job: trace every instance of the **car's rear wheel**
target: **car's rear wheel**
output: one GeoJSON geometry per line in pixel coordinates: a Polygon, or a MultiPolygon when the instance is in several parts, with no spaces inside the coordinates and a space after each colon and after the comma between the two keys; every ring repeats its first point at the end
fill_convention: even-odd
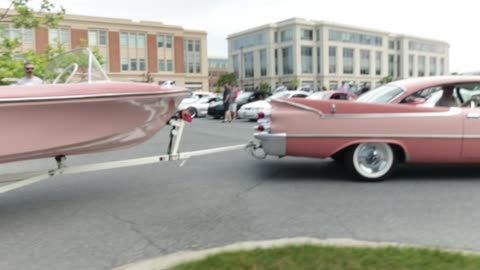
{"type": "Polygon", "coordinates": [[[197,110],[194,108],[190,107],[186,110],[188,110],[192,118],[195,118],[197,115],[197,110]]]}
{"type": "Polygon", "coordinates": [[[368,181],[380,181],[392,174],[397,164],[397,158],[395,152],[389,144],[383,143],[363,143],[350,148],[346,157],[346,164],[350,171],[358,178],[368,181]]]}

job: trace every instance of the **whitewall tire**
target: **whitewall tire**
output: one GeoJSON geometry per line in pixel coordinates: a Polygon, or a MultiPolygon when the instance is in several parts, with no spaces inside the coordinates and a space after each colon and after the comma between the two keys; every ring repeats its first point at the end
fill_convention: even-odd
{"type": "Polygon", "coordinates": [[[347,165],[352,173],[358,178],[369,181],[380,181],[391,175],[397,164],[397,159],[394,151],[390,145],[385,143],[363,143],[351,148],[347,155],[347,165]]]}

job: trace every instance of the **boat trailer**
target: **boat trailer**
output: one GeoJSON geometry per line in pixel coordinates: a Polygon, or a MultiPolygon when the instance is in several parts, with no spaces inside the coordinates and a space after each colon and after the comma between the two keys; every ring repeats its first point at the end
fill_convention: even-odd
{"type": "Polygon", "coordinates": [[[70,167],[66,165],[66,156],[59,156],[55,157],[57,168],[49,170],[15,173],[0,175],[0,194],[4,193],[61,175],[76,174],[80,173],[97,171],[111,169],[128,167],[173,161],[183,161],[180,165],[182,167],[186,160],[193,157],[225,152],[242,149],[252,151],[256,146],[254,142],[250,142],[246,144],[242,144],[194,151],[180,153],[179,149],[186,122],[185,120],[175,117],[170,120],[168,124],[172,127],[170,133],[170,137],[168,149],[166,154],[147,157],[122,160],[74,166],[70,167]]]}

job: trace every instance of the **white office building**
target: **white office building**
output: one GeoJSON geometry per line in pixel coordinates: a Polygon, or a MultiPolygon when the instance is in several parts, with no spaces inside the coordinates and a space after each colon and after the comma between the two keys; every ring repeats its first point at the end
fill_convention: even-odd
{"type": "Polygon", "coordinates": [[[351,82],[358,87],[367,82],[372,88],[380,85],[383,78],[391,76],[395,79],[401,79],[411,77],[431,76],[449,74],[449,46],[447,42],[344,25],[329,22],[311,21],[299,18],[293,18],[285,21],[262,26],[229,35],[228,40],[228,53],[230,70],[236,74],[240,85],[243,89],[249,90],[257,88],[262,82],[267,82],[273,87],[281,85],[289,86],[292,80],[298,80],[301,86],[310,86],[317,90],[324,88],[329,89],[337,89],[351,82]]]}

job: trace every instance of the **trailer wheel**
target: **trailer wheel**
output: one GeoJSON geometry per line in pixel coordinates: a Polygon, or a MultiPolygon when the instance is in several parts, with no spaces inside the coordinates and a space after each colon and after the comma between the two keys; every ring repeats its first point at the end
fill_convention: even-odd
{"type": "Polygon", "coordinates": [[[349,149],[349,150],[346,156],[346,164],[351,173],[356,177],[362,180],[371,181],[380,181],[392,174],[397,164],[397,158],[391,146],[385,143],[363,143],[349,149]]]}

